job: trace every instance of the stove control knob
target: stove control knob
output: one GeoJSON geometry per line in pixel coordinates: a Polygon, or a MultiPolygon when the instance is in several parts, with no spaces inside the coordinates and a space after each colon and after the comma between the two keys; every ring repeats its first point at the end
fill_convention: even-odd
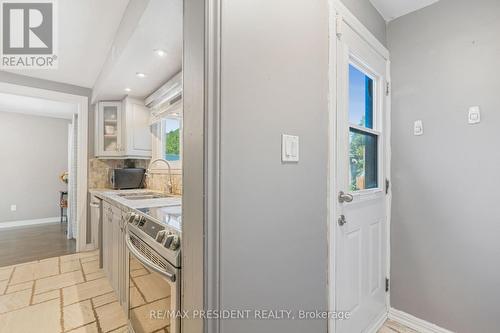
{"type": "Polygon", "coordinates": [[[136,213],[131,212],[130,214],[129,212],[130,216],[128,219],[128,222],[132,224],[137,224],[139,219],[139,215],[136,213]]]}
{"type": "Polygon", "coordinates": [[[128,223],[133,223],[137,217],[137,214],[133,212],[129,212],[128,214],[127,212],[127,216],[126,219],[128,223]]]}
{"type": "Polygon", "coordinates": [[[169,247],[171,249],[169,250],[176,251],[180,246],[180,240],[179,236],[175,235],[173,235],[172,241],[169,247]]]}
{"type": "Polygon", "coordinates": [[[167,236],[167,232],[168,231],[162,230],[157,233],[156,240],[158,243],[162,243],[165,239],[165,237],[167,236]]]}
{"type": "Polygon", "coordinates": [[[142,217],[139,217],[137,225],[141,227],[144,226],[144,225],[146,221],[146,219],[145,218],[141,216],[142,217]]]}
{"type": "Polygon", "coordinates": [[[170,234],[166,236],[166,239],[164,245],[165,248],[169,249],[172,243],[174,235],[170,234]]]}

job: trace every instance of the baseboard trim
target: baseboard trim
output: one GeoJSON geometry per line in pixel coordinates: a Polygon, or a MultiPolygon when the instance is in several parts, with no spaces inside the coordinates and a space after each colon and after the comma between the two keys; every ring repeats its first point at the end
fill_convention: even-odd
{"type": "Polygon", "coordinates": [[[421,333],[455,333],[449,330],[448,330],[426,321],[399,310],[393,309],[395,308],[390,308],[388,318],[408,327],[417,331],[421,333]]]}
{"type": "Polygon", "coordinates": [[[0,229],[4,229],[21,227],[35,225],[43,224],[58,223],[60,222],[60,217],[51,217],[47,218],[37,219],[26,220],[12,221],[4,222],[0,222],[0,229]]]}
{"type": "Polygon", "coordinates": [[[387,319],[388,315],[387,311],[384,311],[377,317],[371,326],[364,331],[362,332],[369,333],[377,333],[379,330],[384,324],[387,319]]]}

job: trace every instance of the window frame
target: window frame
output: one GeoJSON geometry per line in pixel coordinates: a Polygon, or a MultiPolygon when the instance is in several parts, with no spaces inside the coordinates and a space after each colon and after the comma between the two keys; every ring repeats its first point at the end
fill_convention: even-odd
{"type": "MultiPolygon", "coordinates": [[[[383,99],[383,86],[381,76],[374,72],[354,55],[350,54],[348,58],[348,63],[347,74],[349,71],[349,65],[361,72],[373,81],[373,91],[372,128],[357,125],[350,123],[349,107],[350,79],[349,74],[347,76],[347,115],[346,119],[347,127],[347,131],[346,135],[349,137],[352,128],[355,131],[377,136],[377,187],[366,189],[355,190],[353,191],[349,190],[350,193],[356,197],[367,196],[378,193],[384,190],[385,184],[384,179],[384,171],[382,171],[384,154],[383,147],[383,99]]],[[[347,184],[351,185],[351,180],[349,156],[347,156],[347,178],[347,184]]],[[[348,147],[347,153],[349,154],[350,148],[350,141],[347,137],[348,147]]]]}
{"type": "MultiPolygon", "coordinates": [[[[157,159],[165,159],[165,129],[164,120],[168,118],[175,118],[179,119],[180,157],[179,161],[168,161],[172,170],[177,169],[182,169],[183,151],[183,129],[182,102],[178,102],[171,106],[164,112],[156,123],[152,124],[152,137],[153,141],[152,146],[152,160],[157,159]]],[[[155,163],[150,170],[156,173],[168,173],[168,167],[163,163],[155,163]]]]}

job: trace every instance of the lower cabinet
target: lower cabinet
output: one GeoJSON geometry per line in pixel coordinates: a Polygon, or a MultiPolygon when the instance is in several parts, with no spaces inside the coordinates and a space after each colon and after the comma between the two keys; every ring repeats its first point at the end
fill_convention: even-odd
{"type": "Polygon", "coordinates": [[[103,269],[111,284],[113,280],[112,277],[112,271],[111,267],[112,261],[112,246],[111,248],[112,242],[112,212],[111,205],[104,201],[103,206],[103,213],[102,228],[103,238],[102,242],[103,262],[103,269]]]}
{"type": "Polygon", "coordinates": [[[129,279],[128,270],[129,260],[128,255],[128,251],[125,243],[126,231],[125,227],[127,222],[127,212],[122,211],[121,214],[120,235],[118,244],[119,252],[119,265],[118,269],[119,275],[118,282],[120,299],[120,303],[126,314],[128,314],[128,289],[129,291],[128,283],[129,279]]]}
{"type": "Polygon", "coordinates": [[[127,272],[128,262],[128,252],[125,243],[125,232],[126,212],[104,201],[103,210],[103,268],[124,310],[127,311],[128,283],[128,276],[127,272]]]}

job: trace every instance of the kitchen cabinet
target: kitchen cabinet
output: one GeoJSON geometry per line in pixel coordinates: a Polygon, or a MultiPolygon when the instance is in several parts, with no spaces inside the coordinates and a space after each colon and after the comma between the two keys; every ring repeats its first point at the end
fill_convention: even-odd
{"type": "Polygon", "coordinates": [[[95,150],[97,157],[119,157],[124,154],[122,148],[123,143],[122,141],[123,135],[122,130],[123,126],[122,111],[122,102],[99,102],[96,109],[95,150]]]}
{"type": "Polygon", "coordinates": [[[122,307],[127,314],[128,312],[127,302],[128,292],[128,266],[129,262],[128,253],[125,242],[126,232],[125,228],[127,221],[127,212],[121,210],[120,215],[119,228],[117,229],[118,235],[118,258],[119,264],[117,268],[118,270],[118,288],[119,300],[122,307]]]}
{"type": "Polygon", "coordinates": [[[119,249],[120,241],[120,236],[121,234],[120,229],[121,215],[121,211],[115,207],[112,206],[111,213],[111,235],[112,242],[111,247],[112,258],[111,267],[112,274],[111,281],[112,285],[118,296],[120,295],[120,289],[119,282],[120,278],[119,274],[120,270],[120,247],[119,249]]]}
{"type": "Polygon", "coordinates": [[[103,208],[103,242],[102,246],[103,256],[103,269],[115,292],[118,297],[120,303],[124,309],[126,309],[127,299],[128,281],[126,272],[128,267],[128,252],[125,243],[125,234],[126,212],[104,201],[103,208]]]}
{"type": "Polygon", "coordinates": [[[111,273],[110,266],[111,264],[110,247],[112,243],[112,239],[110,239],[111,231],[111,206],[106,202],[104,201],[102,211],[103,211],[102,224],[102,250],[101,248],[103,259],[103,269],[107,277],[111,280],[111,273]]]}
{"type": "Polygon", "coordinates": [[[124,114],[124,131],[126,154],[128,156],[136,157],[151,158],[152,154],[152,138],[150,122],[151,116],[150,110],[145,106],[143,101],[142,101],[128,97],[123,100],[124,114]]]}
{"type": "Polygon", "coordinates": [[[150,110],[145,106],[143,101],[128,97],[121,101],[113,101],[99,102],[96,107],[95,128],[95,154],[97,158],[123,158],[150,159],[152,155],[152,138],[150,126],[150,110]]]}

